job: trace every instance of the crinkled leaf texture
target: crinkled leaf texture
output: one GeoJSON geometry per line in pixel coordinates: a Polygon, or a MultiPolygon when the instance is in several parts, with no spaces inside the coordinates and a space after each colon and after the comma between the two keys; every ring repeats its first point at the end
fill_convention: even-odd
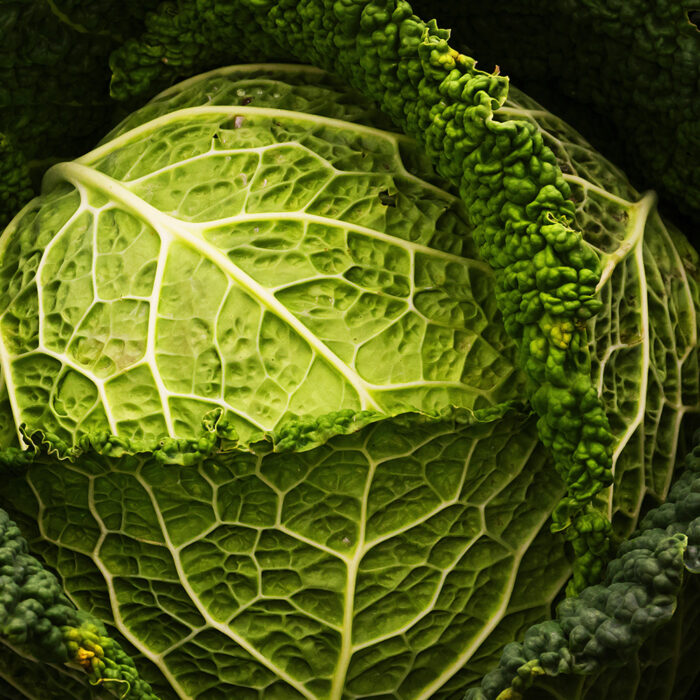
{"type": "MultiPolygon", "coordinates": [[[[0,430],[8,469],[0,503],[21,525],[37,554],[58,571],[73,602],[106,622],[137,656],[145,676],[163,698],[456,698],[494,663],[503,645],[546,616],[570,573],[561,535],[549,532],[548,519],[565,490],[537,436],[516,354],[496,307],[494,275],[477,255],[462,204],[435,174],[416,142],[388,129],[373,106],[316,68],[277,65],[225,68],[172,87],[117,128],[94,152],[48,171],[42,195],[19,214],[0,240],[1,360],[0,430]],[[34,459],[17,459],[23,447],[34,459]]],[[[603,504],[621,535],[633,529],[645,495],[664,498],[685,411],[697,407],[697,292],[687,245],[580,136],[517,93],[494,118],[534,120],[557,153],[578,204],[577,222],[603,263],[602,312],[589,326],[591,367],[616,435],[616,483],[603,504]]]]}
{"type": "Polygon", "coordinates": [[[530,700],[560,698],[579,700],[586,698],[695,698],[687,692],[697,674],[697,665],[691,659],[697,658],[698,640],[696,607],[698,591],[697,573],[700,530],[700,432],[695,433],[693,448],[679,467],[680,476],[669,493],[667,501],[648,512],[633,535],[621,544],[614,559],[609,562],[603,583],[586,588],[578,595],[564,599],[557,607],[555,619],[532,626],[521,641],[506,645],[497,667],[486,674],[479,689],[468,689],[463,700],[530,700]]]}
{"type": "Polygon", "coordinates": [[[698,267],[698,254],[678,230],[656,213],[654,192],[639,194],[629,183],[624,174],[594,150],[575,130],[511,85],[507,102],[494,114],[497,119],[527,119],[538,126],[547,145],[554,151],[577,208],[576,225],[600,257],[604,272],[598,291],[604,307],[588,324],[591,370],[616,439],[614,454],[614,487],[607,493],[608,511],[617,535],[627,536],[633,529],[645,496],[649,495],[654,503],[666,498],[678,453],[683,455],[682,422],[685,413],[697,411],[700,404],[698,352],[698,267]]]}

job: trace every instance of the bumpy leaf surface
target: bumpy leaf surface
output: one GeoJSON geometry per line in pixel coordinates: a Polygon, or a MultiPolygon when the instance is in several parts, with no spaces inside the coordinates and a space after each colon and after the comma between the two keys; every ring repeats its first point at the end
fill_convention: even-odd
{"type": "Polygon", "coordinates": [[[35,544],[46,560],[63,572],[66,591],[79,606],[110,622],[160,670],[180,697],[209,698],[213,688],[224,696],[288,698],[369,697],[379,691],[387,697],[441,697],[440,688],[497,629],[492,645],[543,615],[569,573],[561,539],[547,532],[548,512],[563,492],[529,423],[516,416],[482,425],[461,425],[453,420],[433,422],[415,416],[382,421],[352,435],[335,437],[321,447],[301,453],[226,453],[196,466],[165,466],[147,455],[112,459],[86,454],[72,465],[41,460],[11,481],[12,505],[26,531],[42,535],[35,544]]]}
{"type": "Polygon", "coordinates": [[[687,581],[688,572],[696,575],[700,570],[698,559],[700,536],[700,432],[695,433],[693,448],[679,467],[682,474],[671,490],[667,501],[648,512],[633,535],[621,544],[615,558],[609,563],[604,581],[558,604],[555,619],[533,626],[525,635],[523,641],[506,645],[498,665],[484,677],[480,689],[472,688],[466,694],[463,700],[519,700],[558,696],[559,689],[565,697],[578,700],[585,697],[646,697],[660,675],[665,698],[672,687],[682,697],[698,668],[679,671],[674,667],[697,648],[697,633],[686,626],[694,620],[693,599],[697,594],[697,581],[687,581]],[[660,657],[651,663],[645,658],[659,640],[667,643],[674,638],[683,638],[688,648],[660,647],[660,657]],[[687,617],[672,620],[680,597],[687,617]],[[639,687],[642,676],[646,676],[644,687],[639,687]],[[671,669],[662,668],[669,660],[671,669]],[[615,672],[624,667],[624,675],[615,672]]]}
{"type": "Polygon", "coordinates": [[[555,155],[576,205],[576,222],[586,241],[599,255],[603,271],[597,294],[603,302],[600,312],[588,323],[591,372],[616,439],[613,457],[615,484],[607,495],[609,511],[616,533],[626,537],[634,527],[644,496],[649,494],[659,501],[666,497],[678,452],[683,415],[698,410],[700,374],[698,363],[698,254],[670,222],[663,221],[655,210],[653,193],[638,194],[619,170],[600,156],[576,131],[512,86],[507,103],[495,113],[497,119],[525,119],[536,125],[555,155]]]}
{"type": "Polygon", "coordinates": [[[495,113],[507,97],[507,79],[475,69],[475,60],[452,49],[447,42],[449,32],[416,18],[407,2],[376,2],[338,3],[327,0],[292,1],[241,0],[241,22],[218,21],[228,11],[208,2],[202,14],[197,3],[184,2],[163,10],[140,39],[128,43],[113,56],[113,93],[127,94],[143,91],[149,82],[182,73],[185,66],[196,67],[209,50],[209,36],[227,36],[230,47],[262,30],[297,58],[334,71],[376,102],[407,132],[419,138],[439,172],[459,187],[482,256],[496,271],[496,294],[506,329],[518,346],[519,362],[529,380],[528,394],[539,417],[538,428],[542,441],[552,451],[557,469],[567,483],[567,495],[553,512],[554,527],[567,529],[578,557],[572,587],[575,591],[599,578],[609,545],[610,522],[593,502],[614,480],[616,430],[612,430],[598,389],[591,376],[586,323],[601,309],[599,256],[583,242],[575,220],[576,209],[571,200],[571,188],[537,125],[526,119],[504,119],[495,113]],[[181,41],[162,29],[170,12],[188,28],[181,41]]]}

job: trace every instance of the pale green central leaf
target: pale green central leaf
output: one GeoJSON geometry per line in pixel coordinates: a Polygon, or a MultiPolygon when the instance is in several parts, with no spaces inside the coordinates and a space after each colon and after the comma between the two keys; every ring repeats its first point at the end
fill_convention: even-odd
{"type": "Polygon", "coordinates": [[[454,240],[467,229],[458,199],[406,169],[401,152],[416,147],[406,138],[358,124],[271,108],[202,106],[167,113],[122,134],[75,162],[54,166],[44,183],[52,193],[52,221],[41,223],[42,251],[34,250],[38,214],[30,209],[5,235],[1,326],[6,374],[20,391],[13,392],[17,421],[72,444],[82,435],[103,431],[145,444],[164,437],[197,438],[205,415],[218,409],[243,442],[298,418],[320,416],[345,409],[391,414],[416,409],[430,413],[452,406],[476,410],[521,397],[523,381],[515,366],[513,346],[499,322],[491,273],[481,261],[458,254],[454,240]]]}

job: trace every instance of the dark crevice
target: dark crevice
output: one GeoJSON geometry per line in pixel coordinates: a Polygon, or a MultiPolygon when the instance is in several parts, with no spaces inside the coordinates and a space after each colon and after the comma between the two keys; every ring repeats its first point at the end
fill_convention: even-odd
{"type": "Polygon", "coordinates": [[[397,193],[390,193],[389,190],[383,190],[378,193],[378,197],[381,203],[386,206],[390,206],[394,207],[397,206],[397,193]]]}
{"type": "Polygon", "coordinates": [[[687,15],[689,22],[695,26],[700,32],[700,9],[694,9],[692,10],[688,10],[687,15]]]}

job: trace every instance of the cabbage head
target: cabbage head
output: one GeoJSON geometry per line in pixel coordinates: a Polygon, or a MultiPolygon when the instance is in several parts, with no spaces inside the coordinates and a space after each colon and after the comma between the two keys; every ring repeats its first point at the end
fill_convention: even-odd
{"type": "MultiPolygon", "coordinates": [[[[20,525],[36,555],[57,572],[70,601],[107,625],[163,700],[399,698],[458,698],[496,663],[503,646],[549,615],[573,571],[565,534],[550,530],[550,517],[567,490],[540,440],[517,352],[498,310],[493,272],[480,258],[461,202],[414,140],[394,130],[374,106],[327,73],[310,67],[269,64],[222,68],[171,87],[120,124],[93,152],[48,170],[41,195],[20,211],[0,238],[0,431],[4,482],[0,504],[20,525]]],[[[584,359],[607,414],[614,440],[614,484],[597,498],[617,537],[627,537],[646,508],[665,499],[687,430],[685,415],[699,407],[697,256],[682,236],[656,214],[653,194],[641,195],[573,130],[513,88],[494,118],[536,123],[571,188],[578,226],[604,270],[597,294],[603,308],[588,324],[584,359]]],[[[0,675],[7,685],[54,697],[60,687],[87,699],[91,692],[72,668],[33,667],[19,647],[0,659],[0,675]]]]}

